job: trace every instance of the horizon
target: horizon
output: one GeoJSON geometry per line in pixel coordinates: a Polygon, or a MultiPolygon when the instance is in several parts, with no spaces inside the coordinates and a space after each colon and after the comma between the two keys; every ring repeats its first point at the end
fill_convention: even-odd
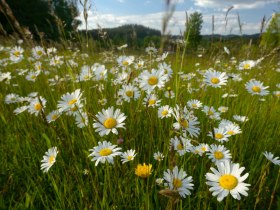
{"type": "MultiPolygon", "coordinates": [[[[168,32],[172,35],[178,35],[183,34],[185,27],[186,11],[188,15],[196,11],[202,13],[203,17],[203,23],[201,33],[203,35],[208,35],[212,34],[212,19],[214,15],[214,34],[227,35],[240,35],[238,16],[239,15],[242,28],[242,34],[252,35],[253,34],[260,33],[262,19],[265,17],[266,23],[266,27],[273,13],[280,10],[280,4],[278,0],[229,0],[225,2],[222,0],[193,0],[189,1],[185,0],[170,0],[171,4],[175,7],[174,11],[168,25],[168,32]],[[226,14],[229,8],[233,8],[228,11],[226,20],[226,14]]],[[[99,2],[93,2],[92,0],[88,2],[92,4],[92,6],[88,12],[88,30],[92,29],[103,28],[113,28],[128,24],[136,24],[162,31],[162,22],[166,9],[165,1],[163,0],[144,1],[132,0],[107,0],[99,2]]],[[[82,23],[78,29],[85,29],[85,23],[83,17],[82,7],[79,4],[80,15],[76,18],[82,21],[82,23]]]]}

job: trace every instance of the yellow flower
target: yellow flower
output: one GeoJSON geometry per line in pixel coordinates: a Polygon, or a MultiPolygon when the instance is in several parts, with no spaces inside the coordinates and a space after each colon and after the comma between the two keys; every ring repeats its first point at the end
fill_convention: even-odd
{"type": "Polygon", "coordinates": [[[152,170],[152,166],[151,164],[147,165],[144,163],[143,165],[139,164],[137,166],[135,170],[135,174],[138,176],[143,177],[141,178],[146,178],[150,175],[151,175],[152,170]]]}

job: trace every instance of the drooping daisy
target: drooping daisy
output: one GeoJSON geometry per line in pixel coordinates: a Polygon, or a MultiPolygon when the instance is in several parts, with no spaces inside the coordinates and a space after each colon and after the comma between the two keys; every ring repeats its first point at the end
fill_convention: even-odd
{"type": "Polygon", "coordinates": [[[172,148],[177,152],[178,152],[179,155],[182,156],[187,152],[191,151],[192,147],[191,141],[188,139],[182,136],[178,137],[176,135],[175,137],[170,139],[170,143],[171,147],[172,148]]]}
{"type": "Polygon", "coordinates": [[[156,94],[150,94],[152,95],[148,95],[144,98],[143,103],[145,106],[150,107],[156,107],[160,105],[161,100],[159,99],[158,98],[156,94]]]}
{"type": "Polygon", "coordinates": [[[280,167],[280,162],[279,157],[274,157],[274,155],[270,152],[265,151],[264,153],[263,151],[264,156],[270,161],[274,164],[277,165],[279,165],[280,167]]]}
{"type": "Polygon", "coordinates": [[[171,107],[168,106],[170,105],[167,105],[159,107],[158,112],[158,117],[162,119],[164,118],[168,118],[171,117],[173,112],[171,107]]]}
{"type": "Polygon", "coordinates": [[[123,85],[121,89],[118,91],[118,95],[124,99],[125,101],[130,102],[130,100],[136,100],[140,97],[140,93],[138,89],[138,88],[131,84],[127,84],[129,85],[123,85]]]}
{"type": "Polygon", "coordinates": [[[187,103],[187,106],[191,109],[198,109],[202,107],[202,104],[199,100],[193,99],[191,101],[190,99],[187,103]]]}
{"type": "Polygon", "coordinates": [[[118,109],[117,108],[114,112],[114,107],[111,107],[107,109],[102,109],[102,112],[98,112],[97,116],[95,117],[99,120],[94,122],[93,126],[99,134],[101,136],[107,135],[111,132],[115,134],[118,134],[118,132],[117,128],[125,128],[124,125],[125,125],[124,121],[126,118],[126,116],[118,109]]]}
{"type": "Polygon", "coordinates": [[[200,124],[196,117],[194,116],[192,111],[189,111],[185,106],[182,111],[178,105],[173,109],[173,114],[177,122],[173,123],[173,127],[177,130],[183,129],[181,130],[186,131],[187,131],[191,137],[197,137],[200,133],[200,128],[197,126],[200,124]]]}
{"type": "Polygon", "coordinates": [[[246,178],[247,178],[249,174],[247,173],[242,176],[241,177],[241,173],[244,171],[245,167],[240,167],[238,163],[237,164],[227,161],[225,162],[221,162],[217,163],[217,166],[218,170],[212,167],[209,169],[214,173],[207,173],[206,176],[207,181],[206,184],[210,186],[210,192],[211,190],[213,196],[217,196],[217,200],[220,202],[221,201],[230,194],[231,194],[234,199],[240,200],[241,198],[240,194],[245,195],[243,196],[248,196],[247,190],[248,192],[249,188],[247,187],[251,185],[243,182],[246,178]]]}
{"type": "Polygon", "coordinates": [[[104,163],[107,161],[108,162],[111,164],[115,163],[114,162],[114,157],[119,156],[122,154],[119,150],[121,150],[122,149],[116,146],[118,145],[113,145],[109,142],[105,141],[101,142],[98,142],[98,146],[96,146],[92,149],[88,150],[92,152],[89,156],[90,157],[94,157],[90,160],[95,161],[95,166],[97,166],[99,162],[104,163]]]}
{"type": "Polygon", "coordinates": [[[152,166],[151,164],[147,165],[144,163],[142,164],[138,164],[136,168],[135,169],[135,174],[140,177],[145,178],[146,178],[151,175],[152,171],[152,166]]]}
{"type": "Polygon", "coordinates": [[[88,125],[88,116],[86,112],[78,112],[74,115],[75,117],[75,119],[77,127],[82,128],[88,125]]]}
{"type": "Polygon", "coordinates": [[[229,150],[222,145],[216,145],[212,144],[211,146],[210,144],[209,151],[207,153],[208,158],[213,162],[216,164],[219,162],[224,161],[230,161],[231,159],[231,155],[229,150]]]}
{"type": "Polygon", "coordinates": [[[42,169],[44,173],[48,172],[49,170],[56,161],[56,157],[58,153],[57,147],[53,147],[49,149],[48,150],[43,157],[43,160],[41,160],[41,171],[42,169]]]}
{"type": "Polygon", "coordinates": [[[149,54],[156,54],[157,53],[157,49],[154,47],[148,46],[150,47],[146,47],[145,49],[145,53],[146,52],[149,54]]]}
{"type": "Polygon", "coordinates": [[[221,116],[220,118],[220,113],[216,111],[214,107],[210,106],[211,107],[204,105],[202,111],[211,119],[216,120],[220,120],[221,116]]]}
{"type": "Polygon", "coordinates": [[[151,73],[147,70],[143,71],[139,76],[140,82],[139,80],[139,85],[142,90],[147,91],[148,95],[149,94],[156,88],[160,89],[164,86],[166,82],[168,77],[167,74],[164,73],[164,70],[160,70],[152,69],[151,73]]]}
{"type": "Polygon", "coordinates": [[[19,46],[15,46],[15,47],[11,49],[10,54],[10,60],[15,63],[20,62],[23,58],[23,52],[24,52],[23,48],[22,48],[19,46]]]}
{"type": "Polygon", "coordinates": [[[59,101],[57,106],[60,113],[61,112],[68,111],[72,109],[75,109],[80,102],[81,100],[82,94],[80,90],[81,89],[78,89],[71,93],[67,92],[67,93],[61,96],[61,100],[59,101]]]}
{"type": "Polygon", "coordinates": [[[250,119],[248,117],[244,116],[237,115],[233,115],[234,120],[241,122],[246,122],[250,119]]]}
{"type": "Polygon", "coordinates": [[[46,117],[48,123],[56,121],[60,116],[62,114],[57,110],[53,110],[55,111],[50,112],[46,117]]]}
{"type": "Polygon", "coordinates": [[[158,161],[162,161],[164,159],[164,155],[160,152],[159,151],[153,154],[154,159],[158,161]]]}
{"type": "Polygon", "coordinates": [[[179,171],[178,166],[175,166],[172,171],[170,169],[166,169],[168,170],[164,172],[164,180],[168,183],[165,183],[165,187],[166,186],[171,190],[177,190],[181,197],[185,198],[186,196],[191,194],[190,190],[193,189],[194,184],[193,183],[192,184],[193,180],[191,176],[187,176],[187,173],[182,169],[180,169],[179,171]]]}
{"type": "Polygon", "coordinates": [[[204,75],[204,83],[209,86],[216,87],[214,88],[219,88],[223,85],[226,85],[228,77],[225,72],[219,72],[215,70],[207,70],[204,75]]]}
{"type": "Polygon", "coordinates": [[[134,160],[134,159],[137,154],[136,152],[135,154],[135,150],[131,149],[130,150],[126,150],[128,151],[122,153],[121,155],[121,159],[122,163],[123,164],[130,161],[134,160]]]}
{"type": "Polygon", "coordinates": [[[265,90],[270,86],[263,86],[263,82],[258,81],[254,79],[252,79],[246,83],[245,86],[248,92],[252,95],[257,95],[264,96],[269,94],[269,91],[265,90]]]}

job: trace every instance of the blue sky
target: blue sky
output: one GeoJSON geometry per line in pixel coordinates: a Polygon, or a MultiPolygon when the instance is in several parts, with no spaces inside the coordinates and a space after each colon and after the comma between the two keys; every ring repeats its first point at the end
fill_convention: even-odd
{"type": "MultiPolygon", "coordinates": [[[[184,32],[186,12],[190,14],[196,11],[203,13],[203,21],[202,34],[212,34],[212,17],[213,15],[215,24],[214,33],[219,34],[239,34],[238,18],[236,14],[239,14],[242,25],[242,30],[243,34],[249,34],[258,33],[260,30],[261,21],[264,16],[266,16],[267,21],[275,11],[280,11],[280,0],[170,0],[171,4],[175,6],[175,10],[168,25],[168,32],[172,34],[179,34],[184,32]],[[225,17],[227,9],[232,6],[234,6],[227,16],[228,20],[227,27],[225,27],[225,17]]],[[[98,25],[103,28],[108,28],[120,26],[126,24],[140,24],[160,30],[162,29],[162,21],[165,14],[166,8],[165,0],[87,0],[92,5],[88,13],[88,28],[93,29],[98,28],[98,25]]],[[[82,11],[79,17],[83,22],[80,28],[85,28],[82,11]]]]}

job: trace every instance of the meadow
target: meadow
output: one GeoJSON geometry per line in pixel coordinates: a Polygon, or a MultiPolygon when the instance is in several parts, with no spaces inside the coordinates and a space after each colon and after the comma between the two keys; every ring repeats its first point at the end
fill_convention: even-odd
{"type": "Polygon", "coordinates": [[[91,52],[75,49],[58,49],[50,47],[14,43],[0,47],[0,118],[1,136],[0,205],[0,209],[197,209],[280,209],[279,179],[280,129],[279,117],[280,77],[280,59],[277,53],[264,54],[259,51],[250,54],[241,50],[233,53],[230,47],[221,46],[213,52],[209,51],[184,55],[183,47],[178,47],[176,52],[161,52],[152,46],[140,51],[130,51],[125,45],[111,51],[91,52]]]}

